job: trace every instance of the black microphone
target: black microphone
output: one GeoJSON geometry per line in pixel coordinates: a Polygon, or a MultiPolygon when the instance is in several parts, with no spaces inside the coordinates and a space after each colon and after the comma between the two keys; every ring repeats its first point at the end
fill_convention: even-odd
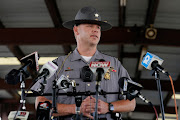
{"type": "Polygon", "coordinates": [[[57,63],[50,61],[49,61],[45,64],[44,64],[40,71],[38,76],[35,78],[34,83],[38,81],[39,79],[44,78],[42,80],[44,81],[40,82],[41,87],[38,89],[38,93],[43,94],[44,92],[45,86],[47,83],[47,81],[46,80],[53,76],[58,68],[57,63]]]}
{"type": "Polygon", "coordinates": [[[101,81],[102,80],[102,76],[105,72],[106,73],[110,66],[110,62],[108,61],[106,61],[102,59],[101,59],[97,62],[91,62],[90,64],[90,68],[93,73],[96,74],[96,79],[97,81],[101,81]]]}
{"type": "Polygon", "coordinates": [[[164,69],[161,65],[162,64],[164,60],[157,56],[151,53],[147,52],[142,61],[141,64],[143,66],[147,69],[152,70],[156,70],[161,72],[168,76],[169,76],[169,73],[165,70],[164,69]]]}
{"type": "Polygon", "coordinates": [[[169,73],[165,70],[164,69],[161,65],[160,66],[157,60],[156,60],[152,62],[151,66],[153,70],[154,70],[154,69],[159,71],[163,73],[168,76],[169,76],[169,73]]]}
{"type": "Polygon", "coordinates": [[[18,69],[19,70],[14,69],[9,72],[5,77],[5,80],[7,84],[10,84],[15,85],[19,83],[20,81],[20,74],[22,73],[24,76],[26,78],[30,76],[30,70],[34,70],[36,73],[39,69],[38,61],[39,57],[38,59],[38,54],[39,53],[36,52],[32,53],[22,58],[21,58],[20,62],[24,65],[18,69]]]}
{"type": "Polygon", "coordinates": [[[126,77],[122,77],[122,79],[121,77],[119,81],[119,85],[123,90],[123,95],[125,95],[124,98],[130,100],[130,101],[136,97],[138,96],[140,91],[143,87],[142,85],[133,81],[126,77]]]}
{"type": "Polygon", "coordinates": [[[48,69],[46,68],[44,68],[42,72],[36,77],[38,78],[47,77],[50,73],[48,69]]]}
{"type": "Polygon", "coordinates": [[[36,113],[36,120],[49,120],[50,116],[51,103],[48,101],[44,101],[46,102],[39,102],[36,113]]]}
{"type": "Polygon", "coordinates": [[[46,77],[44,78],[48,79],[52,76],[53,76],[56,71],[58,68],[58,67],[57,63],[56,63],[52,61],[48,61],[47,63],[43,65],[43,66],[39,72],[39,74],[35,79],[36,81],[42,78],[42,77],[46,77]]]}

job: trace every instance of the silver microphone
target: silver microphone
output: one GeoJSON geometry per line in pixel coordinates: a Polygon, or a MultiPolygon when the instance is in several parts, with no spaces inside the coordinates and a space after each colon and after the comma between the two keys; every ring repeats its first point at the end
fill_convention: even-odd
{"type": "Polygon", "coordinates": [[[64,75],[60,75],[62,76],[57,80],[57,84],[55,85],[57,85],[59,89],[64,89],[62,90],[67,91],[67,90],[71,84],[72,87],[76,87],[76,83],[75,80],[69,80],[69,78],[64,75]]]}

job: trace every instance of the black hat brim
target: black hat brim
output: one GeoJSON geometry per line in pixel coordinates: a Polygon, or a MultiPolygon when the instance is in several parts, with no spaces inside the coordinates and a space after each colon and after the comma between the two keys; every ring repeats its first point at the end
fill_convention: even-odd
{"type": "Polygon", "coordinates": [[[84,23],[92,24],[96,24],[100,26],[101,26],[101,31],[106,31],[112,28],[111,24],[110,24],[106,22],[94,20],[71,20],[73,21],[68,21],[63,23],[63,26],[66,28],[73,30],[74,25],[77,24],[84,24],[82,23],[86,24],[84,23]]]}

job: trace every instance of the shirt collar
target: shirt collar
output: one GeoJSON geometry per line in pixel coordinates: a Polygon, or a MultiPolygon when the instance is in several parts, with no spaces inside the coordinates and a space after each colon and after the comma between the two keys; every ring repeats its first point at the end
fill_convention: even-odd
{"type": "MultiPolygon", "coordinates": [[[[71,61],[76,61],[77,60],[82,59],[82,58],[77,49],[77,47],[73,52],[71,56],[71,61]]],[[[103,57],[102,53],[100,53],[97,49],[94,55],[93,55],[90,61],[97,61],[101,59],[104,59],[104,55],[103,57]]]]}

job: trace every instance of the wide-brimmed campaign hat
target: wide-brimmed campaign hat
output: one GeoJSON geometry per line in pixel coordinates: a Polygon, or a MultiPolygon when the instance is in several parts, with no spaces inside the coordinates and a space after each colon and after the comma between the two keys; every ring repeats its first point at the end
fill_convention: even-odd
{"type": "Polygon", "coordinates": [[[101,30],[104,31],[108,30],[112,28],[111,24],[106,22],[107,21],[101,21],[101,17],[97,10],[95,8],[88,6],[90,7],[84,7],[79,10],[75,17],[75,20],[67,21],[63,23],[63,25],[64,27],[72,30],[74,26],[74,25],[78,25],[83,23],[96,24],[101,26],[101,30]]]}

